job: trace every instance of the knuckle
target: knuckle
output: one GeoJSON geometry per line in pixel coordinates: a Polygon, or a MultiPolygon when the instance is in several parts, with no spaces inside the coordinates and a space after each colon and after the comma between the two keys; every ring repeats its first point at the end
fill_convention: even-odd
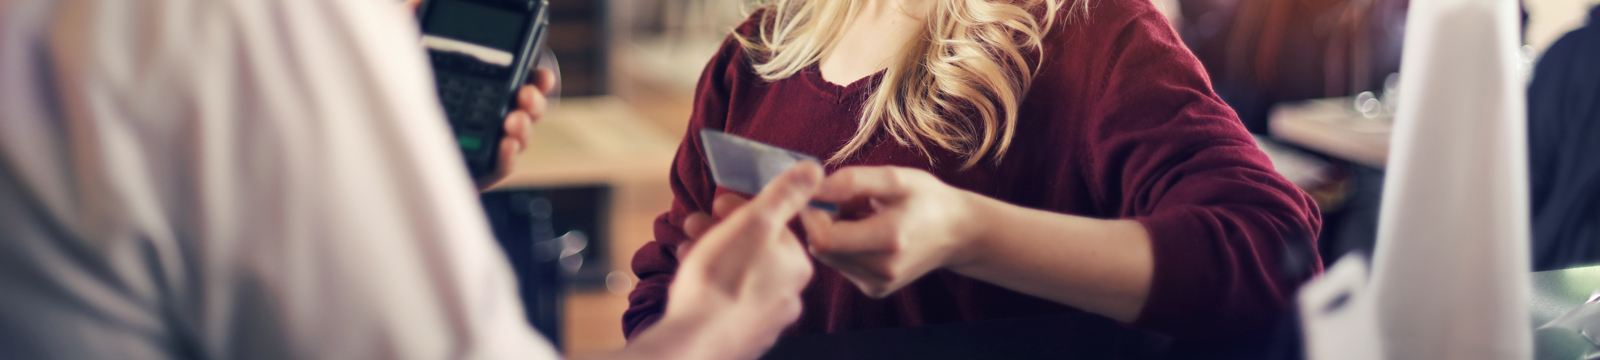
{"type": "Polygon", "coordinates": [[[798,283],[804,286],[804,284],[809,283],[810,279],[813,278],[815,271],[813,267],[807,262],[799,267],[795,273],[795,277],[798,283]]]}
{"type": "Polygon", "coordinates": [[[756,218],[751,221],[747,221],[746,228],[747,230],[764,238],[774,238],[781,235],[777,233],[780,228],[775,222],[765,218],[756,218]]]}
{"type": "Polygon", "coordinates": [[[905,170],[901,168],[890,168],[884,175],[885,184],[895,189],[902,188],[907,184],[907,179],[908,175],[905,174],[905,170]]]}
{"type": "Polygon", "coordinates": [[[859,169],[859,167],[846,167],[836,171],[828,177],[830,181],[844,184],[850,184],[856,182],[859,169]]]}
{"type": "Polygon", "coordinates": [[[906,228],[903,226],[894,226],[883,230],[887,233],[883,234],[888,241],[884,241],[882,250],[891,253],[895,253],[901,250],[906,237],[906,228]]]}
{"type": "Polygon", "coordinates": [[[815,252],[820,256],[829,256],[833,254],[835,250],[834,247],[828,239],[817,236],[810,236],[810,246],[814,252],[815,252]]]}
{"type": "Polygon", "coordinates": [[[889,282],[893,281],[894,275],[892,269],[883,264],[877,264],[870,267],[869,270],[873,279],[879,282],[889,282]]]}
{"type": "Polygon", "coordinates": [[[777,312],[781,318],[788,322],[794,321],[802,315],[803,307],[803,301],[797,296],[786,296],[782,299],[778,301],[777,308],[777,312]]]}

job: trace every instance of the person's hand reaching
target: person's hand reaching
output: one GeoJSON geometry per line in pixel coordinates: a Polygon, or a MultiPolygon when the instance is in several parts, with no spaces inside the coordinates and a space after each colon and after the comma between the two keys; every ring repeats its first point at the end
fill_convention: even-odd
{"type": "MultiPolygon", "coordinates": [[[[816,163],[804,162],[793,167],[775,179],[755,197],[747,201],[735,195],[724,195],[713,209],[718,221],[704,214],[696,214],[685,228],[694,239],[691,246],[680,247],[680,266],[669,289],[667,308],[661,320],[637,338],[630,347],[650,348],[675,354],[682,359],[755,359],[771,346],[783,329],[798,319],[801,309],[800,293],[812,276],[813,268],[804,248],[787,225],[807,204],[821,182],[822,170],[816,163]],[[675,337],[677,345],[661,345],[661,337],[675,337]]],[[[659,355],[653,358],[675,358],[659,355]]]]}

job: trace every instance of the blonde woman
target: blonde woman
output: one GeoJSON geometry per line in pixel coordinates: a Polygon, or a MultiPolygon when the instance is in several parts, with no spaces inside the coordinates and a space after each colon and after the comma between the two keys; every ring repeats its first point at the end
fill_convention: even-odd
{"type": "MultiPolygon", "coordinates": [[[[670,174],[676,202],[655,224],[656,239],[637,252],[632,265],[641,279],[624,319],[625,334],[638,334],[661,314],[685,236],[713,219],[697,213],[725,214],[743,201],[712,182],[695,131],[710,128],[817,155],[830,173],[816,199],[844,204],[843,218],[815,211],[803,213],[803,233],[818,267],[803,295],[803,314],[790,333],[818,333],[1084,311],[1178,337],[1226,336],[1260,327],[1282,312],[1301,279],[1283,275],[1288,242],[1313,239],[1321,226],[1318,212],[1310,198],[1274,172],[1232,111],[1213,93],[1199,63],[1182,45],[1161,14],[1146,0],[779,0],[758,9],[733,33],[703,71],[689,128],[670,174]]],[[[1302,271],[1321,271],[1317,259],[1306,259],[1302,271]]]]}

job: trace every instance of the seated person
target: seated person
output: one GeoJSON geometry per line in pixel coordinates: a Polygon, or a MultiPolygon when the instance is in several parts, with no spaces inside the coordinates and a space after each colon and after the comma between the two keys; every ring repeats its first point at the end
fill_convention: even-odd
{"type": "MultiPolygon", "coordinates": [[[[826,158],[830,176],[816,199],[842,203],[841,218],[810,210],[801,215],[812,255],[822,263],[803,295],[805,309],[790,334],[807,334],[1085,311],[1180,338],[1226,337],[1262,327],[1285,311],[1302,279],[1283,275],[1289,242],[1310,242],[1321,223],[1312,199],[1276,173],[1234,114],[1212,90],[1202,69],[1154,7],[1146,0],[904,1],[837,1],[779,0],[758,9],[730,35],[702,73],[690,122],[670,175],[676,201],[655,223],[656,239],[637,251],[632,266],[641,281],[631,295],[623,330],[636,340],[671,306],[667,293],[680,269],[675,251],[688,237],[683,230],[691,215],[740,200],[712,182],[696,131],[710,128],[826,158]]],[[[1320,261],[1303,259],[1303,274],[1321,271],[1320,261]]]]}

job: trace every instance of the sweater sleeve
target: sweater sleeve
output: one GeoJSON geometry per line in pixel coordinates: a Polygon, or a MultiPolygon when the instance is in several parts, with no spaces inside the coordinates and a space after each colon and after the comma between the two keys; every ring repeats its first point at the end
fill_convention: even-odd
{"type": "MultiPolygon", "coordinates": [[[[709,213],[715,196],[716,186],[710,175],[697,133],[702,128],[723,129],[726,123],[733,82],[747,66],[742,65],[742,50],[738,42],[730,36],[724,42],[703,71],[697,86],[690,120],[671,167],[670,183],[674,198],[669,210],[658,217],[653,224],[655,240],[647,243],[635,253],[631,263],[634,273],[640,280],[629,296],[629,308],[623,313],[623,334],[630,339],[657,321],[666,309],[668,290],[679,264],[676,254],[678,246],[689,239],[683,229],[684,221],[691,213],[704,212],[709,213]]],[[[747,31],[753,26],[747,23],[735,31],[747,31]]],[[[750,18],[759,16],[759,12],[750,18]]]]}
{"type": "MultiPolygon", "coordinates": [[[[1233,112],[1215,95],[1197,59],[1185,49],[1159,14],[1152,10],[1134,16],[1105,47],[1104,78],[1092,83],[1088,132],[1082,135],[1094,161],[1087,170],[1104,203],[1118,209],[1120,217],[1136,219],[1149,231],[1155,269],[1146,303],[1135,325],[1182,338],[1220,337],[1260,328],[1284,311],[1302,280],[1285,275],[1282,264],[1291,242],[1313,242],[1321,225],[1318,210],[1309,196],[1276,173],[1233,112]]],[[[1320,260],[1308,258],[1312,272],[1321,272],[1320,260]]]]}

